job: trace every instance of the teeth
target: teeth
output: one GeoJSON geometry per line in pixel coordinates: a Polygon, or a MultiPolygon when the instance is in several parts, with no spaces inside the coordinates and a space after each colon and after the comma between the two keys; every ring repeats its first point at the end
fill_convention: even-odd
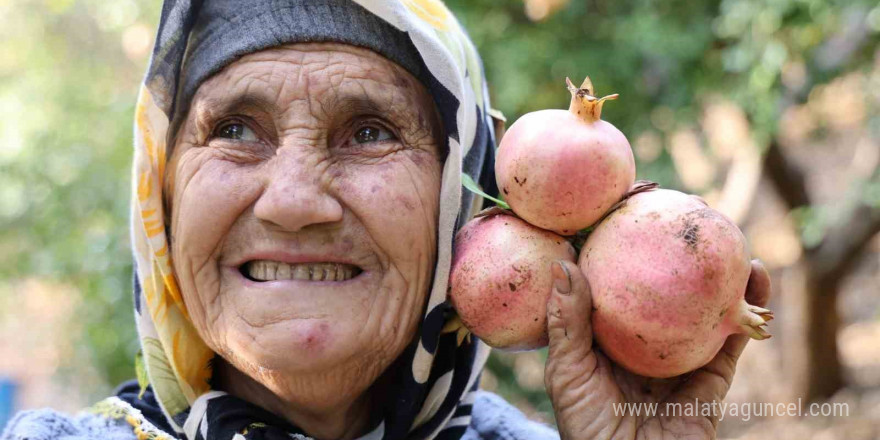
{"type": "Polygon", "coordinates": [[[265,261],[265,273],[266,279],[277,279],[277,271],[278,263],[271,261],[265,261]]]}
{"type": "Polygon", "coordinates": [[[332,281],[344,281],[352,278],[361,272],[353,265],[334,263],[324,263],[290,264],[266,260],[249,261],[244,267],[245,273],[251,278],[258,281],[289,280],[332,281]]]}
{"type": "Polygon", "coordinates": [[[310,280],[310,271],[307,265],[296,265],[294,269],[294,274],[292,279],[301,280],[310,280]]]}
{"type": "Polygon", "coordinates": [[[288,264],[279,263],[277,267],[275,278],[277,279],[291,279],[291,266],[288,264]]]}
{"type": "Polygon", "coordinates": [[[258,262],[258,263],[250,265],[250,275],[255,279],[266,279],[266,266],[262,262],[258,262]]]}
{"type": "Polygon", "coordinates": [[[333,281],[337,280],[336,279],[336,265],[334,264],[329,264],[324,266],[324,280],[333,281]]]}

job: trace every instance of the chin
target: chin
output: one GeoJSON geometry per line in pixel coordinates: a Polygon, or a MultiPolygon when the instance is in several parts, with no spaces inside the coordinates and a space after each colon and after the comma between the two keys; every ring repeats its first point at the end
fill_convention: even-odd
{"type": "Polygon", "coordinates": [[[335,318],[310,318],[308,319],[294,319],[260,328],[258,338],[253,339],[245,335],[236,346],[231,347],[237,358],[261,373],[268,371],[302,374],[322,373],[334,368],[356,355],[353,344],[359,336],[355,334],[345,334],[335,318]]]}

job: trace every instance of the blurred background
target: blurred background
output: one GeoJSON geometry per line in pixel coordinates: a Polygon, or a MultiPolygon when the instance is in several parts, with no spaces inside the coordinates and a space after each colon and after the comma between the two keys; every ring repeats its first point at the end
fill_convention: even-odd
{"type": "MultiPolygon", "coordinates": [[[[492,103],[512,121],[529,110],[567,107],[566,75],[577,83],[589,73],[600,94],[620,93],[621,99],[606,106],[602,116],[627,134],[636,154],[639,177],[703,196],[711,205],[735,219],[749,238],[754,256],[763,259],[773,275],[773,340],[750,344],[741,360],[728,402],[846,402],[849,417],[754,417],[747,421],[728,418],[719,426],[721,438],[880,439],[880,132],[880,8],[876,1],[854,0],[448,0],[480,50],[491,85],[492,103]]],[[[73,412],[109,394],[116,383],[134,377],[133,359],[138,348],[131,304],[131,270],[127,226],[133,109],[141,76],[148,61],[161,2],[153,0],[0,0],[0,427],[8,410],[47,406],[73,412]]],[[[543,388],[544,351],[517,354],[493,353],[482,384],[520,406],[530,417],[552,423],[552,411],[543,388]]]]}

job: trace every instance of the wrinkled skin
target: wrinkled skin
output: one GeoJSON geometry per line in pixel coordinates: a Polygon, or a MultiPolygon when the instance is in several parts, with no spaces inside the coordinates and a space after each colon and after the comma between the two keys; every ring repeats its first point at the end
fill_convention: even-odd
{"type": "MultiPolygon", "coordinates": [[[[545,372],[545,385],[552,402],[561,436],[565,440],[596,439],[714,439],[720,414],[705,416],[668,416],[658,413],[654,417],[615,414],[613,403],[659,403],[661,409],[667,403],[721,402],[729,390],[735,372],[736,362],[749,340],[748,336],[740,334],[729,336],[718,354],[706,365],[693,372],[669,379],[651,379],[631,373],[613,363],[594,346],[590,314],[592,303],[589,283],[574,263],[553,264],[551,271],[556,281],[548,304],[549,352],[545,372]]],[[[752,263],[745,300],[752,304],[763,307],[770,299],[770,279],[763,265],[755,259],[752,263]]]]}
{"type": "Polygon", "coordinates": [[[371,51],[340,44],[296,44],[261,51],[239,59],[202,84],[177,135],[166,182],[166,200],[170,213],[172,256],[181,291],[194,326],[208,346],[224,358],[214,370],[221,388],[284,417],[318,439],[352,438],[364,433],[371,408],[381,407],[381,375],[413,339],[430,286],[434,264],[442,162],[440,127],[435,105],[424,87],[404,69],[371,51]],[[356,264],[364,271],[360,276],[343,282],[296,280],[256,282],[242,276],[239,266],[259,253],[291,256],[312,261],[341,261],[356,264]],[[364,136],[366,126],[375,137],[364,136]]]}

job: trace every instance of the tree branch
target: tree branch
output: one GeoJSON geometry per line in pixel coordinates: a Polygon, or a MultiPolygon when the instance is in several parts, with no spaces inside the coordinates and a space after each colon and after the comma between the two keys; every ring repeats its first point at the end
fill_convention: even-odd
{"type": "MultiPolygon", "coordinates": [[[[829,229],[820,244],[808,250],[806,256],[808,265],[815,273],[816,278],[823,286],[830,287],[835,286],[850,271],[874,236],[880,232],[880,208],[870,206],[862,202],[843,220],[829,229]]],[[[765,174],[771,180],[786,204],[792,209],[802,206],[810,206],[811,201],[806,186],[806,179],[804,171],[786,157],[777,140],[773,139],[767,151],[764,164],[765,174]]],[[[833,288],[822,289],[822,293],[831,293],[833,288]]]]}
{"type": "Polygon", "coordinates": [[[829,230],[820,244],[808,252],[811,267],[818,271],[817,278],[823,285],[832,286],[839,282],[853,267],[868,245],[873,237],[880,232],[880,208],[870,206],[864,203],[860,203],[845,220],[840,222],[829,230]]]}
{"type": "Polygon", "coordinates": [[[811,204],[809,194],[807,191],[805,173],[795,164],[790,161],[785,155],[775,137],[771,142],[765,156],[764,168],[768,177],[772,182],[789,209],[794,209],[803,206],[808,206],[811,204]]]}

